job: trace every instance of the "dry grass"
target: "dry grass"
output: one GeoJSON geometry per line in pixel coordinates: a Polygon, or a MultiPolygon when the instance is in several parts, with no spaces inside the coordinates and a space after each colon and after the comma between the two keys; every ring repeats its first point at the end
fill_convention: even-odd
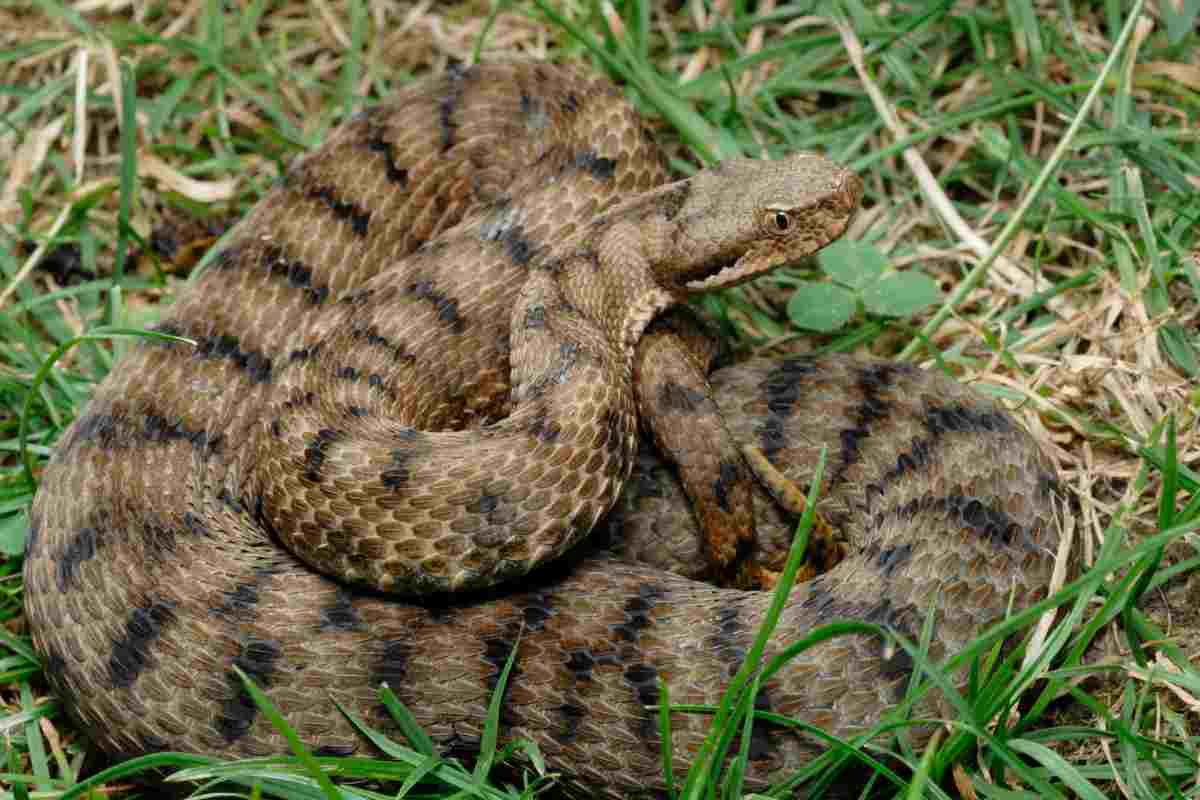
{"type": "MultiPolygon", "coordinates": [[[[180,284],[168,265],[145,256],[114,271],[122,246],[141,251],[151,233],[241,213],[299,148],[316,142],[334,121],[406,78],[470,55],[483,36],[482,56],[585,59],[589,51],[529,6],[506,7],[493,17],[487,3],[356,4],[357,14],[330,0],[276,4],[251,23],[198,0],[153,3],[81,0],[65,7],[0,8],[0,154],[0,233],[0,315],[29,331],[0,348],[0,515],[8,533],[6,629],[20,637],[19,558],[13,545],[30,492],[16,455],[16,422],[37,365],[52,346],[106,318],[105,292],[115,279],[127,288],[121,319],[141,321],[180,284]],[[137,192],[122,193],[123,64],[132,76],[139,104],[129,142],[136,149],[137,192]],[[68,292],[31,314],[36,299],[79,280],[38,266],[49,253],[78,265],[92,290],[68,292]],[[231,51],[223,48],[245,24],[253,31],[231,51]]],[[[793,282],[768,278],[711,304],[735,324],[742,347],[773,352],[852,346],[884,356],[906,355],[1003,398],[1054,460],[1072,497],[1064,519],[1084,564],[1094,563],[1108,536],[1159,532],[1163,473],[1147,465],[1168,417],[1174,416],[1181,487],[1175,506],[1194,520],[1200,436],[1196,346],[1200,339],[1200,264],[1191,222],[1200,214],[1197,117],[1200,112],[1200,35],[1169,43],[1161,3],[1145,12],[1045,189],[1024,212],[986,270],[939,325],[859,317],[834,334],[800,337],[783,313],[793,282]]],[[[650,15],[644,55],[636,8],[621,17],[609,6],[569,3],[560,12],[587,31],[613,56],[678,82],[686,101],[711,123],[688,132],[658,120],[664,143],[683,166],[707,148],[820,146],[861,169],[869,196],[849,235],[880,248],[896,268],[923,270],[950,296],[989,253],[1061,142],[1125,19],[1106,17],[1107,6],[1076,9],[1069,27],[1056,3],[964,4],[923,24],[913,10],[895,19],[846,3],[847,23],[788,11],[770,0],[757,6],[757,24],[719,2],[650,15]],[[1022,11],[1034,15],[1032,28],[1015,24],[1022,11]]],[[[1177,578],[1147,597],[1160,625],[1194,654],[1200,644],[1195,587],[1177,578]]],[[[0,697],[12,716],[4,732],[19,738],[37,688],[36,672],[12,661],[0,697]]],[[[65,719],[43,716],[36,722],[59,765],[74,762],[76,734],[65,719]]],[[[1150,696],[1160,713],[1173,708],[1193,731],[1200,706],[1192,693],[1158,684],[1150,696]]],[[[1121,627],[1114,623],[1089,656],[1133,665],[1121,627]]],[[[40,459],[71,405],[35,419],[30,438],[40,459]]],[[[1088,739],[1058,748],[1071,762],[1105,762],[1107,743],[1088,739]]],[[[1119,675],[1107,684],[1092,676],[1097,705],[1119,708],[1126,685],[1119,675]]],[[[105,358],[78,351],[65,362],[89,377],[106,368],[105,358]]],[[[1194,534],[1174,539],[1162,566],[1195,557],[1194,534]]],[[[1096,725],[1093,712],[1079,706],[1067,714],[1096,725]]],[[[1128,797],[1136,788],[1106,783],[1128,797]]]]}

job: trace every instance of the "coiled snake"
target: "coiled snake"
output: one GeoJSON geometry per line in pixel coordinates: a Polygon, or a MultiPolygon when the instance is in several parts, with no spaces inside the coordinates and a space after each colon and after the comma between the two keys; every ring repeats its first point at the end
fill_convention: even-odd
{"type": "MultiPolygon", "coordinates": [[[[197,342],[147,341],[121,360],[59,443],[35,501],[25,564],[27,614],[54,687],[103,748],[120,755],[167,749],[231,755],[279,753],[286,745],[248,698],[231,667],[250,673],[312,747],[329,754],[366,748],[333,702],[384,725],[376,688],[386,681],[448,753],[468,756],[477,748],[487,702],[521,634],[501,713],[503,736],[534,738],[554,770],[613,797],[662,789],[662,757],[655,711],[661,679],[677,703],[714,703],[752,640],[770,596],[698,583],[696,576],[742,567],[756,547],[763,563],[785,546],[792,523],[750,477],[736,451],[751,443],[790,479],[803,486],[823,444],[831,453],[822,513],[849,536],[851,555],[832,572],[795,589],[770,653],[818,624],[840,618],[869,619],[915,637],[932,598],[938,598],[934,653],[951,652],[982,624],[1044,593],[1055,536],[1049,509],[1053,472],[1004,411],[951,382],[902,365],[845,359],[765,361],[724,369],[705,382],[711,351],[695,325],[678,313],[646,326],[685,292],[734,283],[819,248],[843,232],[861,192],[858,178],[816,156],[731,162],[670,185],[657,148],[619,92],[603,80],[568,68],[518,63],[455,70],[408,86],[387,104],[355,116],[292,168],[157,328],[197,342]],[[638,415],[681,469],[682,485],[637,438],[638,415]],[[599,541],[575,546],[615,503],[599,541]],[[529,571],[574,547],[562,563],[529,571]]],[[[872,722],[902,693],[913,665],[900,653],[862,636],[839,639],[803,653],[764,686],[756,705],[844,735],[872,722]]],[[[807,760],[820,747],[796,732],[756,725],[749,782],[756,786],[807,760]]],[[[686,769],[707,727],[703,716],[673,714],[675,768],[686,769]]]]}

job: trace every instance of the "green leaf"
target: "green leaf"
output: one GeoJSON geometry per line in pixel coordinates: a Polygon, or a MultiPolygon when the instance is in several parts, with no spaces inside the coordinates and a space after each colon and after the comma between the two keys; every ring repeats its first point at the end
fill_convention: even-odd
{"type": "Polygon", "coordinates": [[[863,290],[861,298],[868,312],[882,316],[899,317],[908,317],[925,308],[939,303],[942,298],[942,293],[933,279],[921,272],[915,271],[891,273],[863,290]]]}
{"type": "Polygon", "coordinates": [[[797,327],[818,332],[832,332],[844,326],[852,317],[856,309],[856,303],[854,295],[844,288],[831,284],[801,282],[788,302],[788,316],[797,327]]]}
{"type": "Polygon", "coordinates": [[[888,267],[888,259],[879,249],[868,243],[858,241],[838,240],[818,253],[818,261],[822,270],[836,282],[845,286],[861,290],[879,280],[888,267]]]}
{"type": "Polygon", "coordinates": [[[0,520],[0,554],[7,556],[17,556],[23,553],[28,523],[27,515],[18,513],[0,520]]]}

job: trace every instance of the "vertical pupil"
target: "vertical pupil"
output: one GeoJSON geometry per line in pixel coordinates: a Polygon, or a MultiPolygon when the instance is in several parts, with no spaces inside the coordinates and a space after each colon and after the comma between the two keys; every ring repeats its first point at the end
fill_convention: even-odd
{"type": "Polygon", "coordinates": [[[789,221],[787,215],[782,212],[776,212],[775,217],[775,222],[778,229],[782,231],[788,229],[789,221]]]}

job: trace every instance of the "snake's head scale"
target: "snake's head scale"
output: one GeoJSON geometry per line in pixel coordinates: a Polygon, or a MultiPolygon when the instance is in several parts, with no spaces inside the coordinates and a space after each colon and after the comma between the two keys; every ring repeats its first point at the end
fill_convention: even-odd
{"type": "Polygon", "coordinates": [[[659,273],[664,285],[676,291],[697,292],[734,285],[818,251],[844,234],[862,197],[863,181],[848,169],[813,153],[799,153],[774,161],[731,159],[673,186],[674,194],[664,196],[672,228],[670,268],[659,273]]]}

